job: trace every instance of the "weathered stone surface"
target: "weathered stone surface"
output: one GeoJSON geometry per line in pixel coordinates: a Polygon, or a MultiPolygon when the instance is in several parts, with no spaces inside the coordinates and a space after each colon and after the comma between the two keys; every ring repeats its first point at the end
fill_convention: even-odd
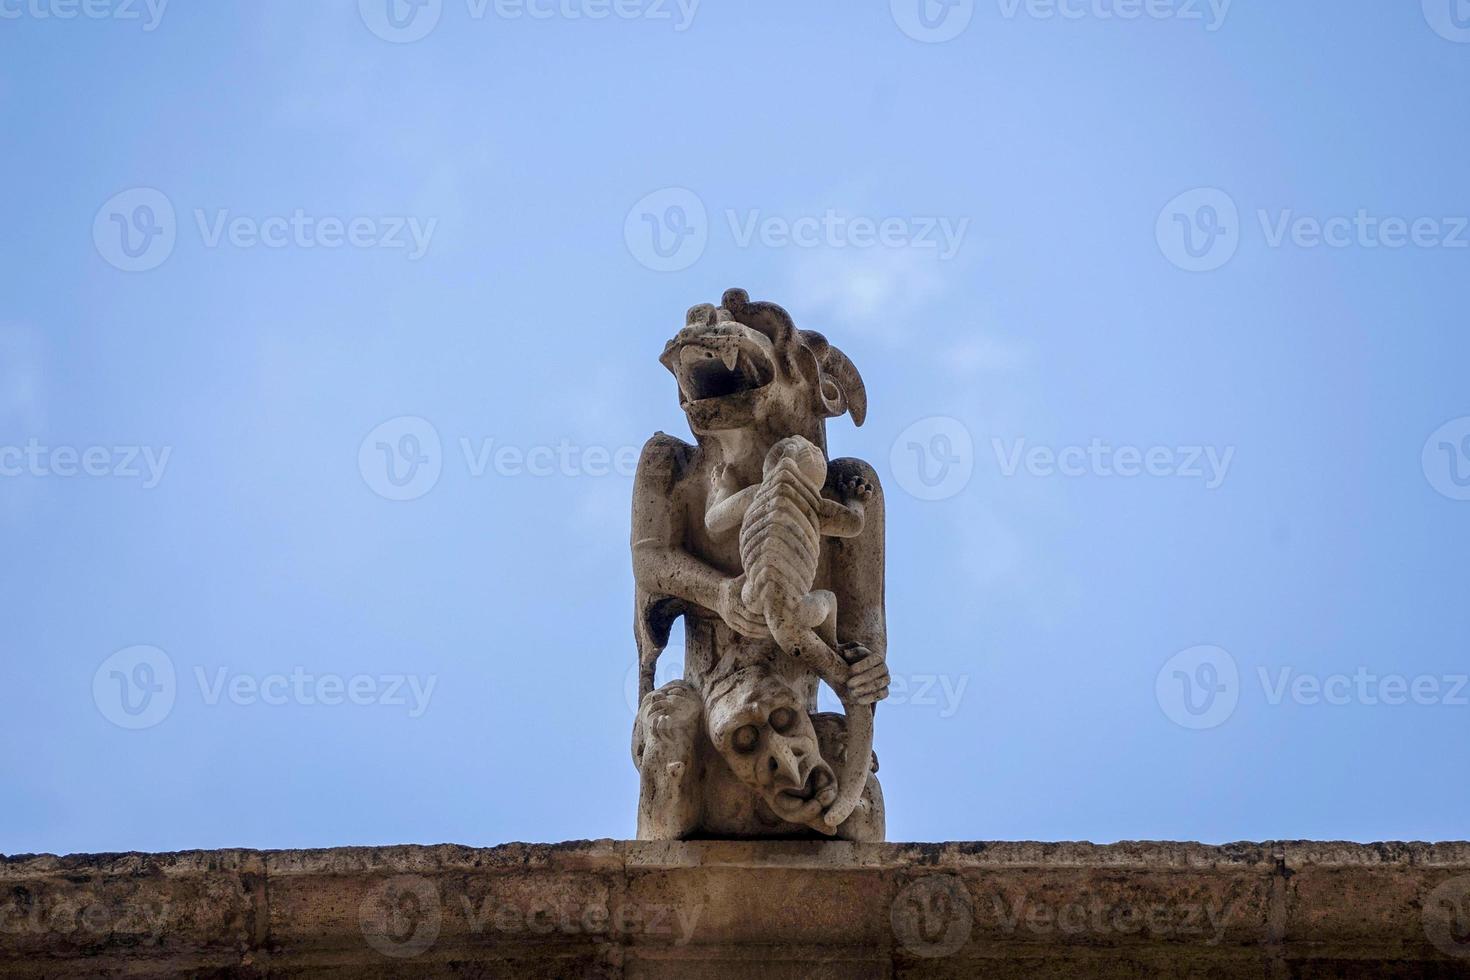
{"type": "Polygon", "coordinates": [[[622,977],[1131,977],[1145,975],[1216,977],[1470,977],[1470,844],[1358,844],[1302,842],[1210,846],[1182,843],[993,843],[889,844],[816,841],[602,841],[476,849],[454,846],[16,857],[0,860],[0,976],[622,977]]]}
{"type": "Polygon", "coordinates": [[[872,467],[857,459],[827,459],[826,420],[848,414],[861,426],[868,408],[865,387],[853,362],[819,332],[798,329],[787,311],[736,289],[725,292],[719,305],[694,306],[659,360],[671,372],[695,445],[658,432],[644,447],[635,481],[631,539],[636,595],[635,633],[640,657],[640,703],[631,748],[640,776],[639,839],[832,837],[869,842],[884,838],[884,807],[872,752],[874,703],[887,696],[883,493],[872,467]],[[685,618],[685,676],[654,690],[655,664],[678,617],[685,618]],[[817,681],[825,681],[843,701],[843,714],[816,712],[817,681]]]}

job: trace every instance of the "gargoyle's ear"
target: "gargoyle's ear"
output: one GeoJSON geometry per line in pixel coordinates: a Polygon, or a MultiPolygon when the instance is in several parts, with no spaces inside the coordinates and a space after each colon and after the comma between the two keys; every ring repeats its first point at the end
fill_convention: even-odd
{"type": "Polygon", "coordinates": [[[823,411],[829,417],[836,417],[850,411],[855,425],[861,426],[865,420],[867,405],[865,387],[860,375],[850,359],[839,349],[831,345],[821,333],[814,331],[800,331],[800,347],[806,354],[802,360],[802,371],[816,387],[823,411]]]}
{"type": "Polygon", "coordinates": [[[827,359],[823,366],[823,375],[834,381],[843,394],[855,426],[861,427],[865,420],[867,409],[867,400],[864,382],[852,361],[838,348],[829,345],[827,359]]]}

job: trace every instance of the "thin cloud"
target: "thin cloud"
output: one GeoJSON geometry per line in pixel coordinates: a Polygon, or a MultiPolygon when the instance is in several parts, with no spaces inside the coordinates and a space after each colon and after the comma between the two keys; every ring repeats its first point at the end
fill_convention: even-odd
{"type": "Polygon", "coordinates": [[[791,307],[816,313],[834,323],[898,343],[919,332],[916,322],[919,313],[944,291],[947,280],[934,253],[908,248],[820,249],[798,254],[790,276],[791,307]]]}
{"type": "Polygon", "coordinates": [[[940,352],[940,360],[943,366],[958,376],[968,378],[986,374],[1009,374],[1023,370],[1030,362],[1030,351],[1025,345],[992,337],[981,336],[968,339],[952,345],[940,352]]]}

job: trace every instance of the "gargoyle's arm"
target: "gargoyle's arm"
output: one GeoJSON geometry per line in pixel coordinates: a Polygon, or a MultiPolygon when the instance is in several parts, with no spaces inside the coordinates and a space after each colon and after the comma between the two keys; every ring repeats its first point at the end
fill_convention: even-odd
{"type": "Polygon", "coordinates": [[[864,514],[864,504],[860,502],[845,504],[823,497],[817,505],[817,514],[820,521],[822,535],[826,536],[846,538],[856,537],[862,533],[865,521],[864,514]]]}
{"type": "Polygon", "coordinates": [[[685,550],[687,509],[684,501],[676,493],[678,478],[691,447],[672,437],[659,433],[644,446],[635,478],[632,531],[632,548],[635,581],[639,591],[650,595],[678,598],[714,611],[719,609],[719,585],[729,577],[685,550]]]}
{"type": "Polygon", "coordinates": [[[706,524],[711,533],[720,534],[739,526],[760,488],[759,483],[740,490],[721,499],[717,491],[706,514],[706,524]]]}
{"type": "Polygon", "coordinates": [[[867,462],[851,458],[832,460],[829,469],[829,487],[841,487],[845,479],[859,478],[872,486],[873,492],[863,506],[863,528],[856,537],[826,539],[823,548],[829,550],[829,587],[836,597],[838,614],[837,637],[842,644],[856,643],[866,647],[870,653],[886,659],[886,621],[884,605],[885,519],[883,493],[877,474],[867,462]]]}

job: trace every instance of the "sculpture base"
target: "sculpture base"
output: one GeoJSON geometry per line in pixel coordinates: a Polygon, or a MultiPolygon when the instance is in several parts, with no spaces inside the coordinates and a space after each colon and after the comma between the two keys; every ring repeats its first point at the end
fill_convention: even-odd
{"type": "Polygon", "coordinates": [[[1022,843],[858,844],[835,842],[594,842],[475,849],[452,846],[14,857],[0,860],[0,976],[21,977],[114,973],[138,976],[505,977],[1053,977],[1220,976],[1297,977],[1470,976],[1470,844],[1354,844],[1022,843]]]}

